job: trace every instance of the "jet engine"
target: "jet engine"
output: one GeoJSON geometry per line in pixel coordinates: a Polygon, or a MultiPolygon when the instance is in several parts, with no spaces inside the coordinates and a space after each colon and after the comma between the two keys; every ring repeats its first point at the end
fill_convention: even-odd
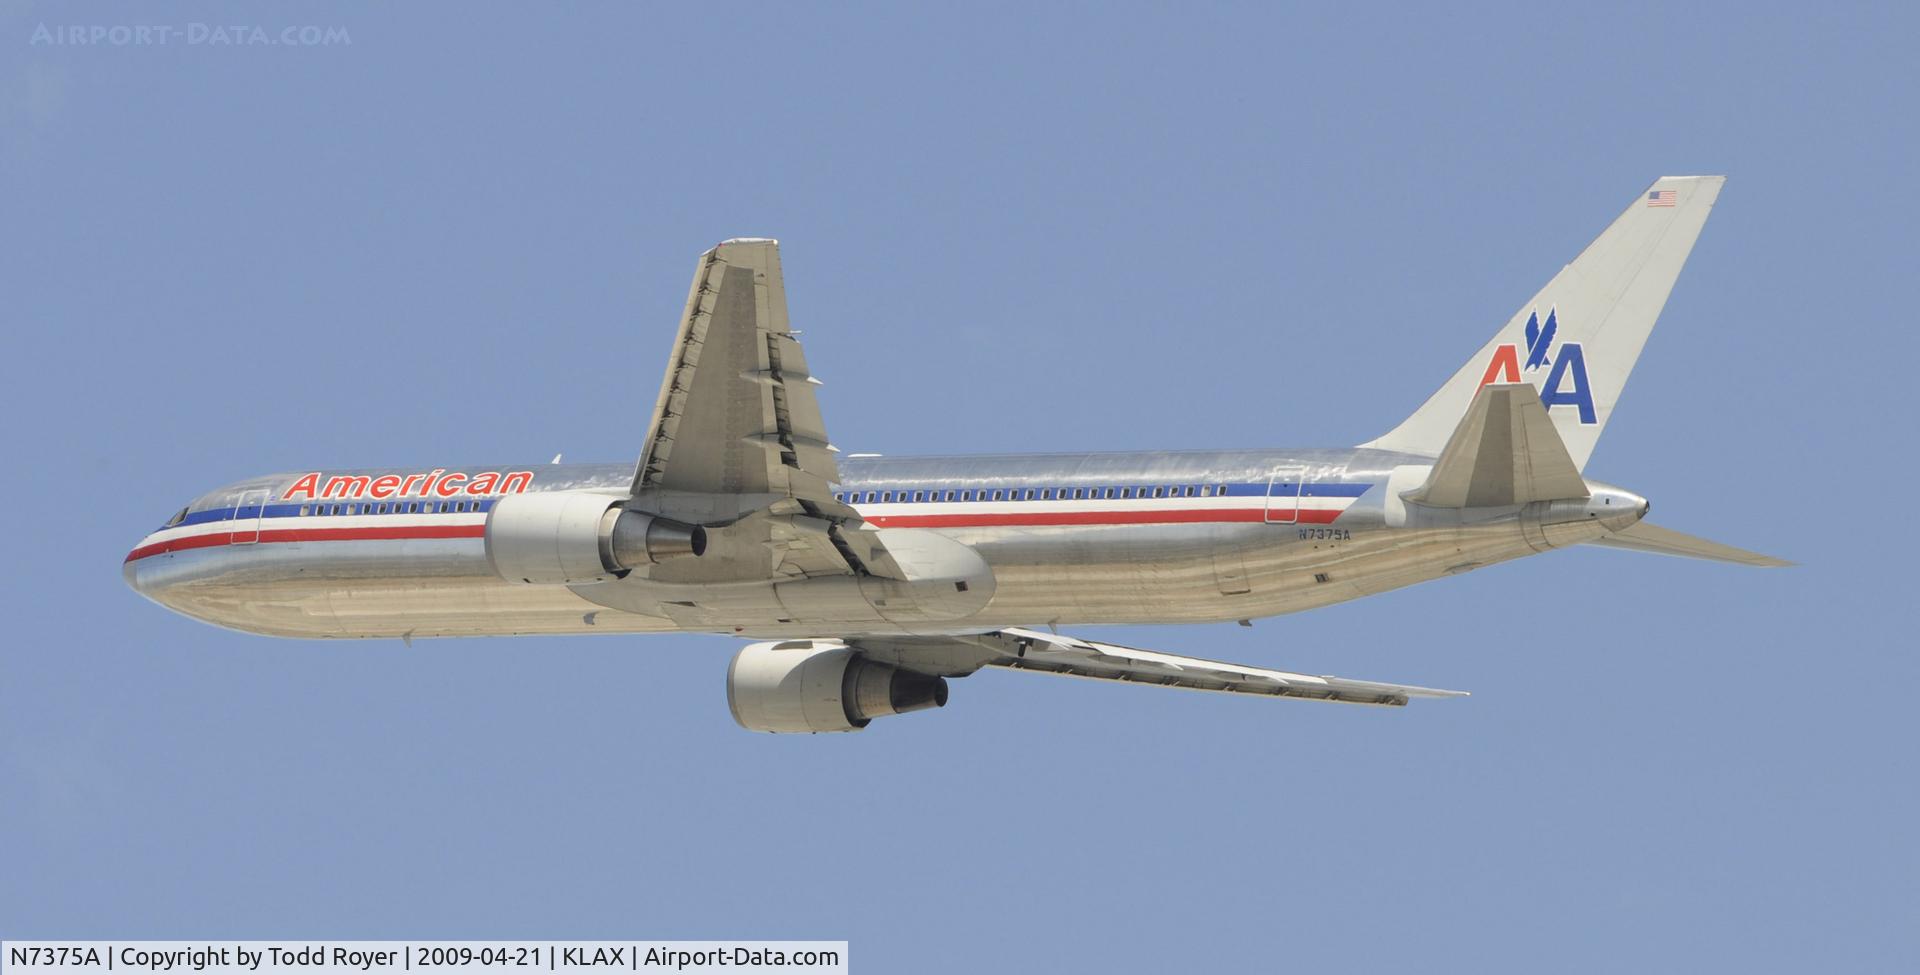
{"type": "Polygon", "coordinates": [[[776,733],[850,732],[864,728],[873,718],[944,706],[949,696],[945,678],[917,673],[872,660],[834,640],[794,640],[752,644],[738,652],[729,667],[727,684],[729,704],[735,721],[747,730],[776,733]]]}
{"type": "Polygon", "coordinates": [[[623,577],[634,568],[675,559],[698,557],[706,550],[707,538],[705,529],[626,509],[621,497],[584,492],[541,492],[506,496],[495,501],[485,526],[486,553],[494,571],[509,582],[537,585],[576,585],[602,582],[623,577]]]}

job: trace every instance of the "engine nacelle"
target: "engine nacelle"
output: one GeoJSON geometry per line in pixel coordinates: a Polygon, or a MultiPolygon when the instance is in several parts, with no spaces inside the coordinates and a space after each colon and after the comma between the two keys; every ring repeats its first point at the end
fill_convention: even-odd
{"type": "Polygon", "coordinates": [[[736,654],[728,670],[728,700],[735,721],[747,730],[777,733],[847,732],[864,728],[872,718],[944,706],[949,696],[945,678],[921,674],[876,662],[834,640],[794,640],[752,644],[736,654]]]}
{"type": "Polygon", "coordinates": [[[704,554],[707,540],[705,529],[625,509],[622,497],[587,492],[541,492],[506,496],[495,501],[485,526],[486,555],[497,574],[509,582],[539,585],[580,585],[620,578],[637,566],[704,554]]]}

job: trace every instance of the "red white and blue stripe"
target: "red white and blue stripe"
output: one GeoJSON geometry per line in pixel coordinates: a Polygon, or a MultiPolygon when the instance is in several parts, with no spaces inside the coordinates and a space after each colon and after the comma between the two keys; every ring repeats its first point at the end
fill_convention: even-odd
{"type": "MultiPolygon", "coordinates": [[[[848,486],[834,494],[875,527],[960,529],[1014,527],[1127,526],[1221,523],[1264,523],[1316,525],[1330,524],[1370,488],[1367,483],[1253,483],[1194,486],[973,487],[969,488],[848,486]]],[[[227,545],[442,539],[484,539],[487,515],[497,498],[424,504],[426,511],[410,511],[408,503],[332,502],[321,504],[277,503],[244,505],[194,512],[149,536],[126,557],[129,562],[160,554],[227,545]]]]}

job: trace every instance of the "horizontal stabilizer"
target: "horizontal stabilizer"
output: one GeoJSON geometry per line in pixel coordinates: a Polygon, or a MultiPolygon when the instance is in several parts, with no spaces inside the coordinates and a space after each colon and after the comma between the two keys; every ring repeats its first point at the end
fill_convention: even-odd
{"type": "Polygon", "coordinates": [[[1792,562],[1691,536],[1641,521],[1622,531],[1589,543],[1606,547],[1665,555],[1762,567],[1789,567],[1792,562]]]}
{"type": "Polygon", "coordinates": [[[1534,386],[1522,383],[1481,387],[1441,452],[1426,483],[1403,496],[1406,500],[1436,507],[1455,508],[1510,506],[1538,501],[1587,498],[1591,495],[1534,386]]]}

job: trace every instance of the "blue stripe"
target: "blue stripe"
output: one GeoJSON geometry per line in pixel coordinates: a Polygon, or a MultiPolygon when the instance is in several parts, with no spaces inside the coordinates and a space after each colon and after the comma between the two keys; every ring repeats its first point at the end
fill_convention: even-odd
{"type": "MultiPolygon", "coordinates": [[[[264,515],[260,504],[192,512],[177,524],[163,527],[178,527],[235,520],[243,520],[261,517],[270,518],[301,517],[301,503],[272,503],[264,506],[264,515]]],[[[380,504],[401,505],[416,502],[426,505],[426,511],[408,512],[403,510],[382,512],[357,511],[355,515],[378,517],[384,515],[442,513],[435,510],[437,505],[458,500],[467,502],[470,508],[464,513],[489,512],[496,498],[474,499],[468,498],[423,500],[415,497],[401,501],[342,501],[334,500],[306,505],[309,509],[309,517],[330,516],[325,513],[337,505],[343,509],[350,504],[364,508],[380,504]]]]}
{"type": "MultiPolygon", "coordinates": [[[[979,495],[997,490],[1009,493],[1004,501],[1023,501],[1025,491],[1060,490],[1082,490],[1102,494],[1108,490],[1131,489],[1135,496],[1124,500],[1185,500],[1185,494],[1155,499],[1150,494],[1157,487],[1165,488],[1165,484],[1122,484],[1072,485],[1062,488],[1057,485],[970,485],[966,488],[922,485],[871,485],[847,483],[838,493],[843,496],[857,494],[862,497],[869,492],[892,491],[898,504],[903,491],[909,499],[915,491],[925,493],[931,501],[936,493],[941,497],[949,490],[972,490],[976,500],[986,500],[979,495]]],[[[1290,498],[1297,495],[1312,498],[1360,498],[1372,487],[1372,483],[1308,482],[1303,486],[1288,481],[1270,485],[1274,497],[1290,498]]],[[[1266,481],[1220,485],[1217,481],[1195,487],[1214,487],[1216,492],[1205,497],[1231,497],[1264,498],[1269,495],[1270,487],[1266,481]]],[[[1073,501],[1071,497],[1040,498],[1036,495],[1033,501],[1073,501]]],[[[1116,494],[1114,498],[1092,497],[1079,500],[1123,500],[1116,494]]],[[[1183,490],[1189,485],[1184,483],[1176,486],[1183,490]]]]}

